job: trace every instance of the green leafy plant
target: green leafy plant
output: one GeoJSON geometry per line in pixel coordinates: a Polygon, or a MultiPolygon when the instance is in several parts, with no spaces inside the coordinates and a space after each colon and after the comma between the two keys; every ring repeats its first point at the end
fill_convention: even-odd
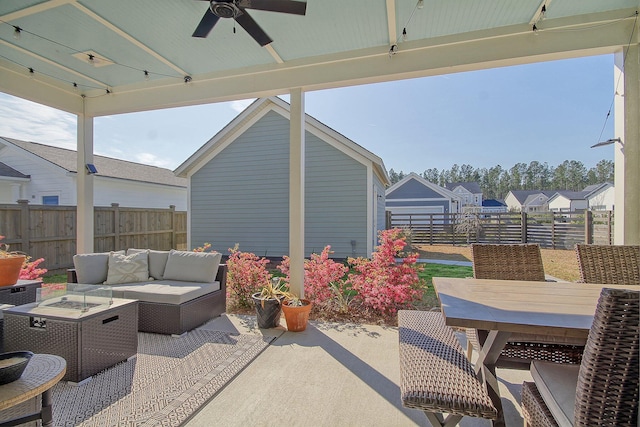
{"type": "Polygon", "coordinates": [[[289,301],[291,300],[298,299],[294,294],[289,291],[283,279],[278,277],[274,277],[267,281],[265,285],[255,294],[257,298],[262,300],[262,304],[264,307],[264,300],[277,300],[281,302],[285,299],[289,301]]]}

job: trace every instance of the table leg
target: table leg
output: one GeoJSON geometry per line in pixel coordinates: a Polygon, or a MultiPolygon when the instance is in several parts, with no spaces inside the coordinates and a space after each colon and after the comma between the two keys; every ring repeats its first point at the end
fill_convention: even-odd
{"type": "Polygon", "coordinates": [[[505,427],[504,414],[500,397],[499,387],[496,374],[495,365],[502,350],[505,346],[511,333],[503,331],[481,331],[479,330],[477,334],[480,345],[479,355],[475,365],[475,371],[478,376],[486,387],[489,395],[498,412],[498,418],[493,422],[493,426],[505,427]]]}
{"type": "Polygon", "coordinates": [[[42,393],[42,411],[41,409],[42,425],[44,427],[53,427],[53,421],[52,398],[52,389],[48,389],[42,393]]]}

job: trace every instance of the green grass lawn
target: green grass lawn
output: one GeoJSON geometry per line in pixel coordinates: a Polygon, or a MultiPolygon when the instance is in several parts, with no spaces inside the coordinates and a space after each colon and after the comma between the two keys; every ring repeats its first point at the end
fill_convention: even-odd
{"type": "Polygon", "coordinates": [[[67,278],[66,274],[55,274],[57,275],[52,275],[43,277],[43,283],[65,283],[67,282],[67,278]]]}
{"type": "Polygon", "coordinates": [[[423,271],[419,273],[419,276],[426,281],[427,287],[419,307],[424,309],[434,307],[439,305],[438,300],[433,287],[432,278],[435,277],[451,277],[458,278],[473,277],[473,272],[472,267],[440,264],[428,263],[420,264],[424,267],[423,271]]]}

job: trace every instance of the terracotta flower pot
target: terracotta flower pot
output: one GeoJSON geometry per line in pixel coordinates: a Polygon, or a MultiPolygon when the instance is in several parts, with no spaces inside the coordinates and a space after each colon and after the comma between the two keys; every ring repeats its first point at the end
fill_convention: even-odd
{"type": "Polygon", "coordinates": [[[305,299],[301,299],[304,305],[302,306],[289,306],[285,300],[282,305],[282,310],[285,316],[288,330],[294,332],[304,331],[306,328],[312,304],[310,300],[305,299]]]}
{"type": "Polygon", "coordinates": [[[16,284],[19,278],[20,271],[23,264],[27,256],[21,255],[17,255],[4,258],[0,258],[0,286],[8,286],[16,284]]]}

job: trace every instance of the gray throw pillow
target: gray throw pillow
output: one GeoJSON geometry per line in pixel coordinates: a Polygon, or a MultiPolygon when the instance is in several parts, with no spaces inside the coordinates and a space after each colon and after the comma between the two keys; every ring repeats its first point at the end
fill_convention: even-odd
{"type": "MultiPolygon", "coordinates": [[[[73,256],[74,267],[75,267],[78,283],[85,284],[102,284],[107,278],[108,268],[109,252],[97,253],[77,254],[73,256]]],[[[124,251],[118,251],[119,254],[124,254],[124,251]]]]}
{"type": "Polygon", "coordinates": [[[166,280],[173,280],[210,283],[214,282],[221,259],[222,253],[211,253],[171,250],[169,254],[163,278],[166,280]]]}

